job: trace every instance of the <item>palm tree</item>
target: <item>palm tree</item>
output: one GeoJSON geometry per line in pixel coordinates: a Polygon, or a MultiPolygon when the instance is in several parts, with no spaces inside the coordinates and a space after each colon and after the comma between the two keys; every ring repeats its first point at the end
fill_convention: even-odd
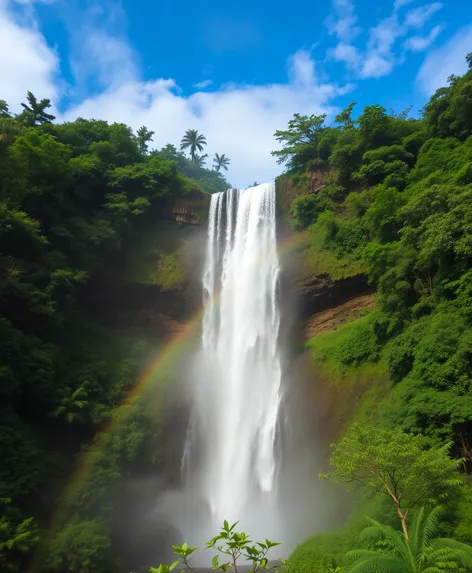
{"type": "Polygon", "coordinates": [[[207,144],[206,139],[203,135],[199,134],[197,130],[188,129],[185,134],[181,141],[180,149],[183,150],[190,148],[190,154],[193,161],[195,161],[197,156],[196,154],[197,150],[202,152],[204,147],[207,144]]]}
{"type": "Polygon", "coordinates": [[[1,99],[0,100],[0,118],[10,118],[11,116],[11,114],[9,112],[9,107],[6,101],[1,99]]]}
{"type": "Polygon", "coordinates": [[[450,573],[459,569],[461,565],[472,566],[472,547],[454,540],[437,537],[439,525],[439,517],[442,511],[440,507],[436,507],[428,513],[421,507],[411,525],[409,540],[400,531],[369,518],[370,525],[361,532],[361,539],[369,543],[375,549],[363,549],[351,551],[347,555],[348,563],[345,569],[345,573],[450,573]]]}
{"type": "Polygon", "coordinates": [[[198,167],[203,168],[205,164],[208,157],[208,154],[206,154],[199,156],[200,155],[195,155],[194,160],[195,163],[198,167]]]}
{"type": "Polygon", "coordinates": [[[55,119],[54,115],[46,113],[45,110],[51,106],[50,99],[44,98],[38,102],[37,99],[31,91],[27,91],[27,98],[28,104],[20,103],[24,110],[19,116],[28,127],[33,127],[38,124],[49,123],[55,119]]]}
{"type": "Polygon", "coordinates": [[[221,169],[228,170],[228,166],[230,162],[229,158],[224,154],[220,155],[217,152],[214,157],[213,162],[216,172],[219,173],[221,169]]]}
{"type": "Polygon", "coordinates": [[[81,398],[87,398],[87,393],[83,386],[82,386],[73,391],[68,387],[63,388],[58,391],[59,404],[52,414],[55,417],[63,416],[69,424],[75,421],[83,421],[83,416],[78,412],[88,405],[88,401],[81,398]]]}
{"type": "Polygon", "coordinates": [[[148,149],[148,143],[153,140],[153,136],[156,132],[148,130],[144,125],[137,130],[136,138],[138,146],[140,150],[143,154],[147,153],[148,149]]]}

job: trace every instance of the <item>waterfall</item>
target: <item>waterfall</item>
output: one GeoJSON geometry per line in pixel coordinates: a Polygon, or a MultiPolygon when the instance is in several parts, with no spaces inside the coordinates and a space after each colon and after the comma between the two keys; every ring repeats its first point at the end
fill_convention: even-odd
{"type": "Polygon", "coordinates": [[[275,520],[274,510],[277,490],[277,428],[281,398],[281,362],[278,341],[280,318],[278,298],[279,263],[276,246],[275,184],[267,183],[242,191],[230,191],[212,195],[209,214],[206,260],[203,276],[205,311],[203,322],[200,358],[193,377],[194,408],[185,457],[188,475],[193,484],[194,495],[204,502],[211,516],[211,535],[215,534],[224,520],[237,521],[255,535],[259,534],[265,539],[269,534],[268,525],[275,520]],[[258,532],[257,521],[265,523],[258,532]]]}

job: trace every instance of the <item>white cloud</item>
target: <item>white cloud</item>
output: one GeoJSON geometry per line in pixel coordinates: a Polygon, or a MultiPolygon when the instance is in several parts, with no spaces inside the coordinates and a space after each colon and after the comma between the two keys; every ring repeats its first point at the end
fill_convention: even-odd
{"type": "Polygon", "coordinates": [[[205,88],[210,86],[213,82],[211,81],[213,80],[208,79],[204,80],[195,84],[194,83],[194,87],[200,90],[205,89],[205,88]]]}
{"type": "Polygon", "coordinates": [[[468,67],[465,57],[471,50],[472,42],[472,26],[468,26],[462,28],[448,41],[439,48],[429,52],[421,68],[417,77],[417,85],[425,94],[430,95],[442,86],[446,85],[447,79],[451,74],[460,75],[466,72],[468,67]]]}
{"type": "Polygon", "coordinates": [[[443,5],[438,2],[433,2],[433,3],[422,6],[410,11],[406,14],[405,21],[405,25],[410,28],[421,28],[437,11],[441,9],[443,5]]]}
{"type": "Polygon", "coordinates": [[[79,116],[88,118],[99,117],[107,120],[124,122],[136,129],[143,124],[155,131],[154,144],[158,148],[170,142],[178,146],[183,133],[190,128],[197,129],[206,136],[208,143],[207,151],[211,157],[215,152],[225,153],[232,161],[227,175],[232,184],[243,188],[255,180],[262,181],[271,180],[280,170],[270,152],[277,147],[272,134],[278,129],[284,128],[295,112],[304,113],[336,113],[331,104],[332,98],[348,91],[352,86],[339,87],[318,82],[315,72],[315,65],[308,52],[302,50],[289,59],[289,82],[261,86],[249,85],[228,85],[215,92],[197,92],[185,97],[180,94],[175,81],[162,79],[148,82],[130,81],[117,88],[108,90],[96,97],[88,99],[68,111],[63,119],[73,119],[79,116]]]}
{"type": "Polygon", "coordinates": [[[403,46],[405,50],[409,50],[413,52],[417,52],[424,51],[434,42],[443,29],[443,26],[438,25],[433,28],[428,35],[423,37],[417,36],[413,36],[409,38],[404,42],[403,46]]]}
{"type": "Polygon", "coordinates": [[[126,35],[127,19],[120,3],[113,0],[103,0],[99,3],[95,3],[91,0],[86,10],[73,9],[66,13],[65,22],[69,32],[70,46],[70,64],[75,82],[74,89],[76,97],[89,93],[91,88],[95,90],[114,88],[126,82],[139,80],[139,58],[129,43],[126,35]]]}
{"type": "Polygon", "coordinates": [[[299,50],[298,52],[289,58],[288,65],[288,69],[290,78],[295,85],[307,86],[314,85],[317,83],[315,72],[315,62],[311,57],[309,52],[305,50],[299,50]]]}
{"type": "Polygon", "coordinates": [[[330,55],[334,60],[339,61],[346,63],[348,68],[354,70],[358,70],[362,62],[362,55],[358,49],[355,46],[341,42],[339,42],[334,49],[330,50],[330,55]]]}
{"type": "Polygon", "coordinates": [[[361,77],[366,78],[372,77],[377,78],[389,74],[393,68],[395,63],[395,58],[392,49],[397,38],[405,33],[404,28],[399,24],[397,16],[395,14],[383,20],[376,26],[370,30],[365,57],[360,73],[361,77]]]}
{"type": "Polygon", "coordinates": [[[85,84],[89,79],[100,88],[108,87],[138,79],[139,75],[135,54],[127,42],[123,39],[109,34],[103,29],[91,27],[85,27],[76,37],[76,47],[71,65],[75,78],[79,85],[85,84]]]}
{"type": "Polygon", "coordinates": [[[4,1],[0,3],[0,75],[2,79],[1,98],[8,102],[12,111],[21,111],[20,102],[25,101],[25,94],[28,89],[39,97],[46,97],[53,100],[57,99],[58,91],[55,78],[59,65],[59,60],[56,53],[49,47],[34,22],[29,23],[31,18],[22,18],[21,24],[16,14],[9,10],[9,3],[4,1]]]}
{"type": "MultiPolygon", "coordinates": [[[[397,10],[410,4],[414,0],[396,0],[391,14],[369,29],[366,43],[364,48],[354,44],[352,31],[357,21],[352,0],[333,0],[333,6],[337,19],[332,17],[328,22],[330,33],[336,35],[338,39],[338,44],[327,52],[328,58],[345,63],[347,68],[357,76],[363,79],[370,78],[379,78],[390,74],[395,66],[403,61],[405,55],[398,54],[398,40],[409,34],[411,30],[420,28],[443,6],[438,1],[410,10],[402,20],[397,10]]],[[[443,28],[436,26],[424,37],[414,36],[406,40],[403,44],[404,51],[418,51],[425,50],[436,38],[443,28]]]]}
{"type": "Polygon", "coordinates": [[[348,42],[356,38],[361,33],[361,28],[356,25],[358,19],[355,14],[355,8],[352,0],[333,0],[333,4],[335,15],[328,17],[325,23],[331,35],[335,35],[340,41],[348,42]]]}
{"type": "Polygon", "coordinates": [[[395,0],[394,5],[394,10],[398,10],[403,7],[408,5],[414,1],[415,0],[395,0]]]}
{"type": "Polygon", "coordinates": [[[361,49],[350,43],[340,42],[332,49],[328,53],[329,57],[337,61],[341,61],[345,63],[348,69],[355,73],[359,78],[378,78],[389,74],[396,63],[396,59],[393,51],[393,47],[398,37],[405,34],[407,30],[405,26],[400,25],[396,13],[383,20],[376,26],[370,29],[365,49],[361,49]]]}

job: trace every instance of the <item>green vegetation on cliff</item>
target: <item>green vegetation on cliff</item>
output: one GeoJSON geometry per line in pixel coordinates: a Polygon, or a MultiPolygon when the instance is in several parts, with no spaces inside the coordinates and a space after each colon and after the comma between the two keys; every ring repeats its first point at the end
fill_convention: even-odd
{"type": "Polygon", "coordinates": [[[192,216],[199,218],[198,208],[206,212],[207,192],[222,191],[229,186],[220,173],[200,168],[170,145],[159,151],[147,151],[152,132],[143,127],[135,134],[124,124],[82,119],[56,126],[47,111],[50,104],[29,94],[23,113],[13,118],[3,100],[0,106],[0,406],[0,569],[18,571],[26,565],[38,540],[47,541],[48,550],[39,554],[34,564],[52,573],[114,571],[117,551],[112,549],[109,524],[112,516],[110,497],[121,480],[132,472],[155,467],[160,453],[155,442],[160,430],[159,393],[170,374],[161,368],[158,383],[153,386],[153,400],[135,397],[119,405],[135,385],[143,368],[153,360],[161,343],[146,332],[130,328],[117,319],[113,301],[104,305],[118,284],[156,285],[162,290],[174,289],[186,279],[180,257],[185,229],[180,229],[171,210],[197,204],[192,216]],[[81,475],[72,477],[76,458],[80,451],[83,458],[81,475]],[[65,484],[72,479],[74,487],[61,497],[65,484]],[[55,520],[47,538],[47,527],[54,512],[55,520]],[[141,234],[140,249],[135,247],[141,234]]]}
{"type": "MultiPolygon", "coordinates": [[[[402,432],[406,436],[424,436],[432,449],[449,444],[448,451],[466,479],[456,494],[445,501],[446,523],[440,526],[461,541],[472,542],[472,523],[463,508],[470,507],[471,489],[468,479],[472,469],[472,278],[472,68],[462,77],[451,76],[447,87],[439,89],[424,108],[420,119],[408,118],[408,110],[399,115],[389,114],[380,105],[369,106],[354,118],[354,103],[336,117],[336,126],[326,126],[324,117],[296,115],[287,128],[274,134],[283,147],[274,153],[288,168],[278,185],[289,190],[290,215],[295,232],[307,234],[310,246],[302,249],[303,272],[326,274],[335,279],[364,272],[376,290],[377,308],[359,319],[311,339],[308,346],[329,381],[347,388],[358,383],[365,371],[382,381],[384,392],[374,380],[362,407],[352,409],[351,421],[372,422],[384,432],[402,432]],[[386,387],[385,370],[390,381],[386,387]]],[[[391,559],[389,569],[377,561],[376,567],[342,558],[323,565],[319,571],[332,571],[345,566],[347,571],[400,570],[391,559]]],[[[319,548],[313,548],[314,539],[299,547],[293,555],[293,572],[307,570],[303,564],[307,550],[317,552],[326,542],[319,536],[319,548]]],[[[390,523],[392,513],[384,507],[371,516],[390,523]]],[[[396,538],[385,533],[376,540],[393,547],[396,538]]],[[[361,448],[341,457],[352,465],[361,448]]],[[[458,564],[445,566],[446,559],[443,564],[437,570],[453,570],[458,564]]],[[[326,560],[334,556],[327,543],[326,560]]],[[[351,549],[360,542],[349,539],[351,549]]],[[[393,463],[391,471],[402,473],[393,463]]],[[[346,529],[338,535],[349,536],[346,529]]],[[[377,524],[370,532],[379,531],[377,524]]]]}
{"type": "Polygon", "coordinates": [[[389,115],[381,106],[367,106],[357,119],[352,118],[353,104],[336,117],[337,127],[325,127],[324,118],[296,116],[287,130],[276,132],[277,139],[283,143],[283,150],[274,153],[289,164],[289,173],[306,191],[293,200],[291,207],[294,225],[316,235],[319,247],[336,258],[331,263],[335,276],[337,259],[341,275],[346,256],[363,268],[377,291],[378,309],[367,318],[347,327],[334,352],[342,364],[356,365],[377,359],[385,351],[393,386],[391,402],[385,412],[384,421],[410,432],[422,432],[436,439],[452,439],[456,455],[470,455],[472,439],[472,364],[469,350],[472,339],[471,309],[472,247],[472,130],[469,117],[472,113],[472,69],[462,77],[452,77],[448,86],[439,90],[425,107],[421,120],[389,115]],[[315,169],[326,173],[325,181],[313,189],[311,174],[315,169]]]}

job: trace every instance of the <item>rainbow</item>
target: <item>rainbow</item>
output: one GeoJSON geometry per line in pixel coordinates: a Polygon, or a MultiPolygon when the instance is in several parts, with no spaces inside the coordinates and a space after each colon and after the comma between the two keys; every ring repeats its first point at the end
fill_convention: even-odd
{"type": "MultiPolygon", "coordinates": [[[[108,434],[120,423],[126,420],[126,416],[122,417],[114,416],[118,409],[126,405],[132,404],[136,397],[146,392],[158,378],[160,373],[177,359],[182,350],[182,346],[196,334],[205,310],[204,305],[196,310],[181,330],[173,337],[169,341],[152,362],[147,366],[135,385],[127,394],[120,404],[114,408],[109,420],[98,431],[91,445],[78,464],[67,485],[61,497],[62,503],[66,505],[71,498],[74,492],[87,477],[93,469],[94,461],[94,452],[101,449],[105,444],[108,434]]],[[[54,516],[53,524],[57,523],[61,516],[61,504],[59,510],[54,516]]]]}
{"type": "MultiPolygon", "coordinates": [[[[103,448],[106,442],[108,434],[120,423],[126,420],[126,416],[113,416],[122,405],[132,404],[136,397],[142,394],[153,385],[162,371],[176,360],[182,350],[182,346],[190,340],[197,332],[207,306],[203,305],[194,312],[180,332],[172,337],[155,359],[147,366],[134,387],[114,410],[110,418],[97,433],[94,440],[80,460],[61,496],[58,508],[52,517],[49,528],[50,532],[54,530],[62,520],[69,501],[73,498],[74,493],[87,478],[93,470],[96,458],[95,454],[103,448]]],[[[290,235],[278,245],[277,251],[280,258],[288,254],[306,240],[306,233],[300,232],[290,235]]],[[[214,304],[218,302],[218,295],[210,302],[214,304]]],[[[38,560],[34,558],[34,564],[38,560]]],[[[34,567],[29,570],[34,571],[34,567]]]]}

